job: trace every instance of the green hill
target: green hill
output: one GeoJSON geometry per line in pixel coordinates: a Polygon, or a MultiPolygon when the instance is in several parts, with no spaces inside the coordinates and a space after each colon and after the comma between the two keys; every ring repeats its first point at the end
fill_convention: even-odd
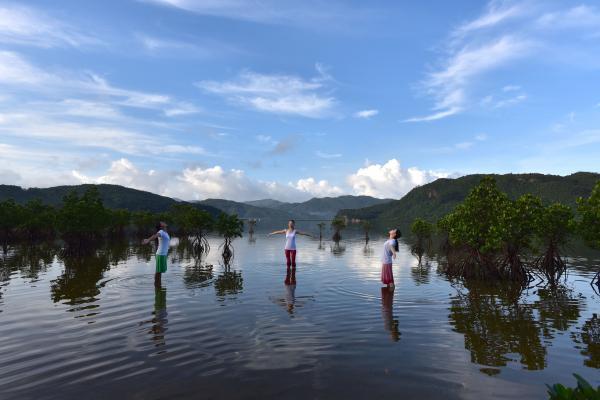
{"type": "MultiPolygon", "coordinates": [[[[84,184],[83,185],[65,186],[59,186],[47,188],[34,188],[24,189],[18,186],[8,185],[0,185],[0,202],[9,199],[13,199],[18,203],[24,203],[30,200],[39,199],[46,204],[57,206],[61,204],[63,197],[71,191],[74,190],[81,194],[89,188],[93,186],[97,187],[105,207],[115,209],[127,209],[131,211],[141,211],[160,212],[169,210],[170,206],[179,202],[171,198],[144,191],[129,188],[117,185],[102,184],[98,185],[84,184]]],[[[217,215],[220,211],[216,208],[205,205],[199,206],[214,215],[217,215]]]]}
{"type": "MultiPolygon", "coordinates": [[[[453,179],[443,178],[422,186],[415,188],[399,200],[360,209],[342,209],[338,214],[352,219],[371,220],[378,227],[390,227],[397,226],[405,230],[415,218],[419,217],[433,222],[454,209],[455,206],[463,200],[471,189],[486,175],[476,174],[453,179]]],[[[541,197],[544,203],[560,202],[575,207],[577,197],[589,195],[594,185],[600,178],[598,173],[579,172],[568,176],[562,176],[538,174],[509,174],[501,175],[491,174],[496,180],[499,188],[514,199],[523,194],[530,193],[541,197]]]]}

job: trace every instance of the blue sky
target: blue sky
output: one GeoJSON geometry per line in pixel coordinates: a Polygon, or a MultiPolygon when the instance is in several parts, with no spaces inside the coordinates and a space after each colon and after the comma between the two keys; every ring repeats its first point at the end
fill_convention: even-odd
{"type": "Polygon", "coordinates": [[[71,0],[0,2],[0,182],[28,187],[86,183],[116,183],[182,199],[224,198],[246,200],[270,197],[289,201],[341,194],[359,194],[399,198],[413,187],[441,177],[480,172],[538,172],[560,174],[600,170],[600,8],[592,2],[503,1],[405,2],[319,1],[163,0],[75,1],[71,0]]]}

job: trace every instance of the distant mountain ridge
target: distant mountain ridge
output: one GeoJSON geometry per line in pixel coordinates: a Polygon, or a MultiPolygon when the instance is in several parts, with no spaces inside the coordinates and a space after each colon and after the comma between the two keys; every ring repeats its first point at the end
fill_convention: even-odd
{"type": "MultiPolygon", "coordinates": [[[[299,203],[288,203],[270,199],[245,202],[239,202],[221,199],[211,199],[187,202],[207,211],[214,215],[224,212],[231,214],[236,214],[242,219],[255,218],[259,220],[257,228],[263,228],[284,227],[289,219],[299,219],[299,226],[306,230],[318,221],[327,221],[334,217],[339,210],[345,208],[355,208],[385,203],[389,201],[366,196],[340,196],[336,197],[315,198],[299,203]]],[[[186,202],[178,200],[148,192],[116,185],[104,184],[84,184],[80,185],[68,185],[45,188],[32,188],[26,189],[12,185],[0,185],[0,201],[12,199],[21,204],[34,199],[40,199],[43,203],[55,206],[60,205],[64,196],[73,190],[81,194],[91,187],[97,188],[105,206],[112,209],[126,209],[133,211],[163,212],[168,210],[175,204],[186,202]]]]}
{"type": "MultiPolygon", "coordinates": [[[[358,209],[346,209],[339,211],[338,215],[347,217],[351,219],[370,220],[377,226],[384,227],[392,227],[396,226],[406,229],[412,222],[417,217],[433,222],[453,210],[455,206],[463,200],[471,189],[477,185],[486,174],[473,174],[454,179],[442,178],[428,184],[413,189],[399,200],[358,209]]],[[[528,174],[488,174],[495,178],[500,189],[508,194],[509,198],[516,198],[527,192],[540,197],[544,203],[560,202],[575,208],[577,196],[588,197],[595,183],[600,179],[600,174],[588,172],[579,172],[566,176],[549,175],[532,173],[528,174]]]]}
{"type": "MultiPolygon", "coordinates": [[[[81,194],[91,187],[97,187],[105,207],[113,209],[126,209],[132,211],[138,211],[161,212],[169,210],[171,206],[181,202],[171,198],[148,192],[117,185],[105,184],[82,184],[80,185],[68,185],[45,188],[31,188],[25,189],[18,186],[10,185],[0,185],[0,201],[12,199],[19,203],[25,203],[31,200],[38,199],[46,204],[57,206],[61,204],[63,197],[73,190],[81,194]]],[[[207,205],[199,205],[198,207],[214,215],[218,215],[221,211],[214,207],[207,205]]]]}
{"type": "Polygon", "coordinates": [[[228,213],[235,213],[242,218],[256,218],[260,220],[257,227],[283,227],[289,218],[298,220],[300,226],[305,226],[318,221],[330,221],[342,208],[360,207],[385,203],[392,200],[375,198],[368,196],[348,196],[315,198],[299,203],[288,203],[270,199],[242,202],[219,199],[209,199],[200,201],[197,203],[214,207],[228,213]]]}

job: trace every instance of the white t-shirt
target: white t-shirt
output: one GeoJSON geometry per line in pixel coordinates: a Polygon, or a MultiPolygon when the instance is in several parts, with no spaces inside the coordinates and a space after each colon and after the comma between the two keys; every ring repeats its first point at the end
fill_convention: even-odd
{"type": "Polygon", "coordinates": [[[158,255],[167,255],[168,253],[170,241],[170,237],[167,232],[166,232],[161,229],[157,232],[158,236],[158,245],[156,253],[158,255]]]}
{"type": "Polygon", "coordinates": [[[392,249],[393,249],[395,244],[395,240],[394,239],[390,239],[385,242],[383,247],[382,262],[384,264],[392,264],[392,263],[393,257],[392,259],[393,254],[392,249]]]}

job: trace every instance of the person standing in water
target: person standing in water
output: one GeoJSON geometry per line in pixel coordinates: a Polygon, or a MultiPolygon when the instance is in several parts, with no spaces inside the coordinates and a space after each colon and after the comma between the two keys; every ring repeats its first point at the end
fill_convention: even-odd
{"type": "Polygon", "coordinates": [[[154,282],[156,288],[161,286],[161,274],[167,272],[167,257],[169,248],[170,238],[169,234],[167,232],[167,224],[161,221],[156,225],[157,232],[150,237],[142,240],[142,244],[147,244],[157,239],[157,248],[155,257],[156,259],[156,265],[155,278],[154,282]]]}
{"type": "Polygon", "coordinates": [[[285,252],[287,268],[290,269],[291,266],[295,273],[296,264],[296,235],[301,235],[311,237],[313,236],[309,234],[295,230],[295,220],[289,220],[287,229],[272,232],[268,235],[282,234],[286,234],[285,252]]]}
{"type": "Polygon", "coordinates": [[[392,263],[394,258],[395,260],[396,255],[399,250],[398,240],[401,236],[400,229],[393,229],[389,231],[389,239],[384,243],[383,250],[382,261],[381,282],[389,287],[394,287],[394,281],[392,269],[392,263]]]}

